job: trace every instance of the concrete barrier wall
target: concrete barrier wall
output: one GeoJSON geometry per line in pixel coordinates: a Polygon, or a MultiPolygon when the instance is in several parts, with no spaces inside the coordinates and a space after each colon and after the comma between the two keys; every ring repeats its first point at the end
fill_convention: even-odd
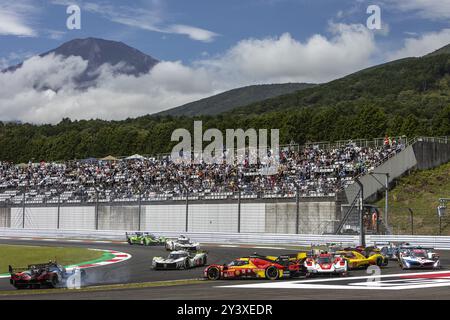
{"type": "Polygon", "coordinates": [[[241,203],[241,232],[245,233],[249,233],[253,232],[258,233],[262,233],[267,232],[266,223],[266,203],[241,203]]]}
{"type": "Polygon", "coordinates": [[[161,205],[147,206],[143,206],[141,210],[145,215],[144,222],[142,226],[142,230],[159,230],[176,231],[180,232],[185,230],[186,221],[185,223],[185,214],[186,210],[185,205],[168,205],[167,206],[161,205]]]}
{"type": "Polygon", "coordinates": [[[0,228],[7,228],[11,227],[11,208],[0,208],[0,228]]]}
{"type": "Polygon", "coordinates": [[[98,211],[99,218],[98,227],[101,230],[137,230],[139,227],[139,206],[99,206],[98,211]]]}
{"type": "Polygon", "coordinates": [[[300,202],[300,217],[298,234],[307,234],[311,233],[316,234],[330,233],[334,232],[336,223],[339,219],[340,213],[340,208],[335,201],[329,201],[325,202],[300,202]]]}
{"type": "Polygon", "coordinates": [[[189,208],[189,231],[194,232],[237,232],[238,228],[238,207],[237,203],[232,203],[230,204],[192,204],[189,208]]]}
{"type": "MultiPolygon", "coordinates": [[[[99,204],[98,209],[98,217],[96,217],[96,205],[84,206],[59,207],[59,220],[58,219],[58,207],[54,206],[40,207],[25,207],[25,229],[57,229],[59,222],[59,229],[95,230],[97,226],[99,230],[144,230],[178,232],[186,232],[186,205],[181,204],[169,204],[141,205],[141,217],[139,217],[139,205],[109,205],[99,204]],[[95,219],[98,218],[98,227],[95,219]]],[[[241,202],[240,231],[244,233],[279,233],[294,234],[298,232],[315,233],[331,232],[334,226],[329,222],[336,219],[336,202],[329,201],[310,201],[300,202],[299,219],[299,230],[296,230],[296,203],[287,201],[281,202],[241,202]]],[[[193,202],[189,203],[188,226],[188,232],[238,232],[239,228],[238,205],[237,201],[220,203],[197,203],[193,202]]],[[[13,208],[4,208],[0,213],[0,228],[23,228],[23,208],[15,207],[13,208]]]]}
{"type": "Polygon", "coordinates": [[[433,168],[446,163],[450,161],[450,143],[439,143],[437,142],[433,143],[421,141],[417,141],[413,146],[415,156],[417,160],[417,169],[423,170],[433,168]]]}
{"type": "Polygon", "coordinates": [[[68,229],[95,230],[95,206],[85,206],[81,207],[60,207],[60,229],[68,229]]]}

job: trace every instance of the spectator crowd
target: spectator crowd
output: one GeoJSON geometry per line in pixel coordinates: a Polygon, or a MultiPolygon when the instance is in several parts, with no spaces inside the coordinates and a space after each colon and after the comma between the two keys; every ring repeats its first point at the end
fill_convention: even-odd
{"type": "Polygon", "coordinates": [[[33,203],[116,201],[135,201],[140,199],[144,201],[177,199],[189,192],[189,197],[209,199],[216,197],[234,196],[239,190],[242,197],[294,197],[298,188],[301,196],[331,196],[354,181],[355,177],[371,170],[381,162],[404,148],[402,144],[389,140],[379,147],[360,147],[350,141],[346,146],[324,149],[317,146],[311,146],[296,150],[288,148],[280,150],[279,165],[269,173],[262,164],[249,165],[245,160],[240,163],[207,164],[203,162],[190,164],[176,163],[170,160],[169,156],[160,159],[139,157],[119,160],[102,160],[90,159],[60,163],[14,164],[10,162],[0,162],[0,203],[20,203],[24,200],[33,203]]]}

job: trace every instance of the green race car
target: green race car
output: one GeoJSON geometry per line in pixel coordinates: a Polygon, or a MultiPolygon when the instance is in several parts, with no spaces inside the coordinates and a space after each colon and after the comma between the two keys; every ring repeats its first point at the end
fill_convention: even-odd
{"type": "Polygon", "coordinates": [[[146,232],[140,232],[128,233],[127,231],[126,236],[127,242],[131,245],[135,244],[148,246],[152,246],[165,245],[166,241],[166,237],[157,237],[154,235],[150,233],[146,232]]]}

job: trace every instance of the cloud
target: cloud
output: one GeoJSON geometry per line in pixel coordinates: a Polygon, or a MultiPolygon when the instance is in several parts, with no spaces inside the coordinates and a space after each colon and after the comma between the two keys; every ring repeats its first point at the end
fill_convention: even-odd
{"type": "MultiPolygon", "coordinates": [[[[148,8],[142,7],[133,7],[126,5],[115,6],[107,2],[99,3],[80,1],[78,3],[82,9],[92,13],[97,14],[113,22],[139,29],[162,33],[186,35],[193,40],[205,42],[212,42],[218,35],[217,33],[204,29],[192,26],[181,24],[168,24],[165,20],[165,14],[162,2],[154,0],[149,3],[148,8]]],[[[53,0],[52,3],[58,5],[68,5],[71,1],[63,0],[53,0]]]]}
{"type": "Polygon", "coordinates": [[[160,31],[163,32],[181,34],[189,36],[190,39],[206,42],[211,42],[219,35],[216,33],[203,29],[186,25],[171,25],[164,31],[160,31]]]}
{"type": "Polygon", "coordinates": [[[66,117],[77,119],[99,118],[104,119],[122,119],[156,112],[174,107],[234,88],[253,84],[291,82],[324,82],[340,77],[371,65],[371,56],[376,51],[373,34],[362,25],[330,24],[330,37],[316,34],[303,42],[294,39],[288,32],[278,37],[242,40],[221,55],[204,57],[190,65],[186,65],[179,61],[164,61],[158,64],[147,74],[137,77],[117,74],[114,67],[106,65],[100,69],[96,87],[83,91],[77,91],[73,79],[85,70],[87,62],[78,57],[63,58],[59,56],[34,57],[26,61],[23,67],[14,72],[0,74],[0,112],[3,120],[19,120],[37,123],[55,123],[66,117]],[[57,91],[44,89],[58,87],[57,91]]]}
{"type": "Polygon", "coordinates": [[[423,18],[431,19],[436,20],[446,19],[450,18],[450,0],[397,0],[395,1],[385,1],[387,6],[394,7],[399,10],[405,12],[415,12],[419,16],[423,18]]]}
{"type": "Polygon", "coordinates": [[[11,66],[19,63],[36,55],[31,52],[27,51],[19,51],[17,52],[11,52],[7,55],[4,57],[0,57],[0,70],[3,70],[11,66]]]}
{"type": "Polygon", "coordinates": [[[388,60],[393,60],[408,57],[417,57],[425,55],[434,51],[450,43],[450,29],[443,29],[442,31],[426,33],[418,37],[410,37],[405,39],[404,42],[403,47],[396,51],[388,55],[388,60]]]}
{"type": "Polygon", "coordinates": [[[375,45],[373,35],[368,29],[361,25],[330,24],[330,30],[333,34],[330,39],[318,34],[314,35],[304,42],[297,41],[288,32],[276,38],[256,39],[249,39],[241,41],[222,56],[207,60],[198,61],[196,65],[205,68],[218,75],[218,78],[228,78],[230,82],[243,83],[300,82],[325,82],[342,76],[370,65],[371,56],[375,51],[375,45]]]}
{"type": "Polygon", "coordinates": [[[2,3],[2,6],[0,8],[0,35],[8,35],[26,37],[34,37],[38,35],[34,29],[28,25],[28,18],[30,13],[34,11],[28,2],[20,2],[16,3],[2,3]]]}

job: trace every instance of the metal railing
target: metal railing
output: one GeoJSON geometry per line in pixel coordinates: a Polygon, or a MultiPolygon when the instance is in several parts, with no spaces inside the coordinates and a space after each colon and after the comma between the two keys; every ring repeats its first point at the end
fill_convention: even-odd
{"type": "MultiPolygon", "coordinates": [[[[146,230],[153,233],[158,236],[164,236],[170,238],[174,238],[182,234],[187,236],[193,240],[202,243],[209,243],[230,245],[235,244],[252,244],[285,245],[305,246],[316,245],[324,245],[332,243],[359,244],[358,236],[348,235],[324,235],[300,234],[296,235],[290,234],[251,233],[189,232],[170,232],[146,230]]],[[[125,231],[104,231],[82,230],[40,230],[24,229],[0,229],[0,238],[13,238],[30,239],[38,237],[44,238],[63,239],[78,239],[101,240],[125,241],[125,231]]],[[[407,242],[413,245],[429,246],[439,249],[450,249],[450,236],[405,236],[383,235],[367,235],[366,240],[367,245],[372,245],[377,242],[384,242],[388,241],[397,242],[407,242]]]]}

